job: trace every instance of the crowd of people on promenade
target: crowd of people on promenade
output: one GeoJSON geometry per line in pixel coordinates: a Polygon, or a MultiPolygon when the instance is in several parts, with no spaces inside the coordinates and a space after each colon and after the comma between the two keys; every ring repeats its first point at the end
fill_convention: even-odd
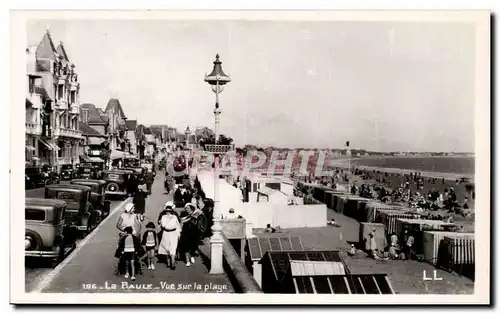
{"type": "Polygon", "coordinates": [[[171,194],[170,188],[175,186],[174,200],[166,202],[155,223],[151,221],[146,224],[146,230],[142,232],[142,225],[146,208],[145,200],[152,190],[143,176],[137,176],[137,188],[132,189],[133,202],[126,205],[125,210],[118,219],[116,226],[119,231],[119,242],[115,255],[118,259],[117,272],[134,281],[136,275],[142,272],[141,267],[142,263],[146,264],[149,270],[155,270],[155,261],[163,263],[170,269],[174,270],[178,261],[184,261],[187,267],[196,262],[196,256],[200,256],[199,246],[205,238],[210,237],[211,227],[213,223],[213,200],[206,199],[199,183],[196,179],[192,187],[187,177],[182,184],[173,184],[177,178],[171,178],[166,171],[165,185],[167,194],[171,194]]]}

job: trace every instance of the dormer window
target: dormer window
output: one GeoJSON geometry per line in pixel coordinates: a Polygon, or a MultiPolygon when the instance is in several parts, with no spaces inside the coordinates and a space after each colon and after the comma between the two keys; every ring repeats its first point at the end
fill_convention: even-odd
{"type": "Polygon", "coordinates": [[[89,108],[82,108],[82,118],[81,116],[82,122],[87,123],[88,123],[89,119],[89,108]]]}

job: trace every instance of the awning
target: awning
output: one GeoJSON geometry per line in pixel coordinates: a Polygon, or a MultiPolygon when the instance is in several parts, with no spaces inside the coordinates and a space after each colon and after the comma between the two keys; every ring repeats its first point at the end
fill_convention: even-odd
{"type": "Polygon", "coordinates": [[[104,138],[94,137],[90,137],[89,135],[88,140],[88,145],[102,145],[104,143],[105,139],[104,138]]]}
{"type": "Polygon", "coordinates": [[[46,146],[49,150],[53,150],[57,151],[61,149],[56,145],[45,141],[41,139],[39,139],[40,142],[46,146]]]}
{"type": "Polygon", "coordinates": [[[81,155],[79,156],[82,161],[83,159],[83,162],[92,162],[90,158],[91,157],[89,157],[85,155],[81,155]]]}
{"type": "Polygon", "coordinates": [[[104,163],[104,160],[99,157],[87,157],[92,161],[90,162],[97,163],[104,163]]]}
{"type": "Polygon", "coordinates": [[[35,151],[35,148],[33,146],[27,145],[26,146],[26,150],[33,151],[35,151]]]}
{"type": "Polygon", "coordinates": [[[121,159],[125,157],[125,156],[124,152],[116,150],[112,150],[110,155],[110,159],[112,160],[121,159]]]}

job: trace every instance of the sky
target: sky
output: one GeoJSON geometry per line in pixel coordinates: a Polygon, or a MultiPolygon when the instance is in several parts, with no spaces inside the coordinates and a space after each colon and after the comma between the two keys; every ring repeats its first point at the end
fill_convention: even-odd
{"type": "Polygon", "coordinates": [[[203,76],[211,72],[215,55],[219,52],[224,72],[230,75],[232,80],[220,95],[220,132],[233,138],[237,146],[248,144],[296,148],[342,148],[348,140],[353,148],[375,151],[474,151],[474,52],[475,46],[474,25],[465,23],[305,21],[193,20],[33,20],[28,23],[27,45],[37,45],[49,27],[55,46],[62,41],[80,79],[80,103],[90,102],[104,109],[110,98],[119,98],[128,119],[137,119],[140,124],[168,124],[182,131],[187,127],[206,126],[213,128],[214,95],[203,76]]]}

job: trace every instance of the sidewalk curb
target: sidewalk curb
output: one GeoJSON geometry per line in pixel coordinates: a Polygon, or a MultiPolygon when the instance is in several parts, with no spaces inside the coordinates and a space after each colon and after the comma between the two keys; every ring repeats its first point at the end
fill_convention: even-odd
{"type": "Polygon", "coordinates": [[[37,284],[36,288],[28,293],[41,293],[52,281],[61,271],[76,255],[83,246],[90,240],[91,240],[110,218],[114,216],[122,210],[124,206],[132,201],[132,197],[129,197],[115,208],[92,232],[83,239],[69,256],[68,256],[58,265],[52,271],[47,274],[41,282],[37,284]]]}

